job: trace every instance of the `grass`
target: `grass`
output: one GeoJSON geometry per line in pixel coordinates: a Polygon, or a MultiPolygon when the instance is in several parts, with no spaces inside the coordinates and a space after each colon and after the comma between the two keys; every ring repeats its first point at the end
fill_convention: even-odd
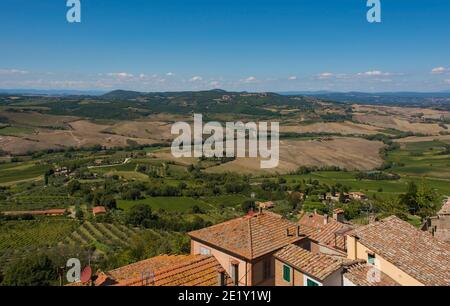
{"type": "Polygon", "coordinates": [[[394,163],[393,171],[401,175],[428,177],[442,178],[450,180],[450,154],[444,155],[440,154],[445,150],[445,143],[438,141],[431,141],[427,142],[407,143],[400,149],[390,153],[388,156],[388,160],[394,163]]]}
{"type": "Polygon", "coordinates": [[[24,127],[20,127],[10,126],[8,127],[0,128],[0,136],[20,136],[29,134],[33,132],[33,129],[24,127]]]}
{"type": "Polygon", "coordinates": [[[76,198],[70,198],[66,196],[47,196],[33,195],[31,196],[17,196],[12,199],[0,201],[0,211],[25,211],[34,210],[57,209],[64,209],[70,206],[74,206],[80,200],[76,198]]]}
{"type": "Polygon", "coordinates": [[[406,192],[407,187],[409,182],[414,181],[418,183],[423,182],[436,189],[441,195],[450,195],[450,181],[443,179],[427,177],[416,177],[402,176],[402,178],[398,180],[358,180],[354,178],[355,172],[314,172],[314,173],[303,175],[284,176],[287,180],[288,184],[293,185],[302,180],[308,181],[309,179],[316,180],[329,185],[333,185],[340,183],[350,187],[352,191],[358,191],[366,193],[370,195],[377,194],[377,196],[385,197],[396,196],[402,193],[406,192]],[[382,192],[377,191],[381,188],[382,192]]]}
{"type": "Polygon", "coordinates": [[[200,198],[205,202],[214,206],[219,207],[221,204],[225,207],[235,207],[242,204],[244,202],[250,198],[245,197],[247,196],[241,195],[220,195],[222,196],[210,197],[204,197],[200,198]]]}
{"type": "Polygon", "coordinates": [[[0,169],[0,184],[6,184],[8,183],[22,181],[39,177],[44,175],[44,173],[52,167],[49,165],[32,165],[27,167],[21,168],[22,167],[16,163],[16,167],[9,168],[5,167],[7,169],[0,169]]]}
{"type": "Polygon", "coordinates": [[[148,176],[142,173],[131,171],[116,171],[118,172],[113,172],[109,174],[117,175],[127,180],[148,181],[147,180],[149,179],[148,176]]]}
{"type": "Polygon", "coordinates": [[[51,246],[60,242],[74,231],[77,226],[77,222],[70,220],[48,218],[29,221],[10,221],[0,224],[0,252],[10,249],[18,250],[24,248],[34,248],[51,246]]]}
{"type": "Polygon", "coordinates": [[[302,175],[288,175],[284,176],[290,185],[295,185],[296,181],[307,180],[316,180],[329,185],[333,185],[339,183],[350,187],[352,191],[360,191],[370,195],[376,194],[380,197],[388,197],[397,196],[402,193],[406,192],[407,184],[412,181],[419,183],[423,182],[433,188],[442,195],[450,196],[450,155],[444,155],[440,154],[445,150],[445,143],[438,141],[410,143],[406,144],[399,149],[389,153],[387,160],[394,163],[394,167],[386,171],[399,174],[402,178],[398,180],[359,180],[355,179],[356,172],[318,172],[302,175]]]}

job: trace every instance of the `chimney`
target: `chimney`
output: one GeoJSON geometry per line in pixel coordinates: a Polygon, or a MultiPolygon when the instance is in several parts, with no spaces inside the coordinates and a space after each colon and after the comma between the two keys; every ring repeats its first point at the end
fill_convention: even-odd
{"type": "Polygon", "coordinates": [[[327,225],[328,223],[328,218],[329,218],[327,214],[325,217],[324,215],[324,225],[327,225]]]}
{"type": "Polygon", "coordinates": [[[302,236],[301,229],[300,225],[298,225],[297,229],[297,233],[298,237],[301,237],[302,236]]]}
{"type": "Polygon", "coordinates": [[[227,282],[226,281],[226,277],[225,270],[223,268],[219,268],[218,271],[218,286],[226,286],[227,282]]]}
{"type": "Polygon", "coordinates": [[[247,216],[249,217],[253,217],[254,215],[254,211],[252,207],[248,212],[247,216]]]}

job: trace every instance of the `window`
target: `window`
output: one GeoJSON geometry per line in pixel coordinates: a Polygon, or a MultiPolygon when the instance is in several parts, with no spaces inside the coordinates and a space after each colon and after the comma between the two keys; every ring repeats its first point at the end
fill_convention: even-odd
{"type": "Polygon", "coordinates": [[[203,255],[211,255],[211,251],[209,249],[202,247],[200,247],[200,254],[203,255]]]}
{"type": "Polygon", "coordinates": [[[239,263],[235,261],[231,262],[231,276],[233,283],[235,286],[239,286],[239,263]]]}
{"type": "Polygon", "coordinates": [[[310,287],[316,287],[320,285],[316,282],[308,278],[307,281],[307,286],[310,287]]]}
{"type": "Polygon", "coordinates": [[[291,268],[289,266],[285,265],[283,267],[283,280],[290,283],[291,281],[291,268]]]}
{"type": "Polygon", "coordinates": [[[375,265],[375,258],[376,260],[375,254],[368,254],[368,263],[372,265],[375,265]]]}

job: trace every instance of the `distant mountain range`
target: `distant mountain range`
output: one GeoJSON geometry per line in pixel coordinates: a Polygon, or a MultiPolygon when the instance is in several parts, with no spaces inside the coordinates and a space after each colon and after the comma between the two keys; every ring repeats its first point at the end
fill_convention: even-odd
{"type": "MultiPolygon", "coordinates": [[[[285,96],[302,96],[319,99],[347,103],[376,104],[420,105],[427,104],[431,105],[438,104],[450,105],[450,90],[438,92],[381,92],[377,93],[355,92],[308,91],[296,91],[271,93],[272,96],[276,95],[285,96]]],[[[196,93],[205,93],[207,97],[212,94],[214,96],[218,94],[222,95],[233,94],[220,89],[192,92],[194,91],[166,92],[143,92],[124,90],[116,90],[109,92],[102,91],[64,90],[47,90],[25,89],[0,89],[0,94],[6,95],[28,95],[51,96],[95,96],[104,99],[127,100],[136,99],[140,97],[157,96],[163,97],[172,96],[183,96],[196,93]]]]}
{"type": "Polygon", "coordinates": [[[318,98],[324,100],[329,100],[338,102],[353,103],[382,104],[405,104],[412,105],[435,104],[450,104],[450,89],[449,91],[435,92],[381,92],[377,93],[355,92],[329,92],[325,91],[309,92],[284,92],[279,94],[288,95],[300,95],[318,98]]]}

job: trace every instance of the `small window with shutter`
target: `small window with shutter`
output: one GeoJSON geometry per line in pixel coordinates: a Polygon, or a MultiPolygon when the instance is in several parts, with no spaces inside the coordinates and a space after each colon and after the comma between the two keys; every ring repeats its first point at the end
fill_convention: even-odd
{"type": "Polygon", "coordinates": [[[283,265],[283,280],[290,283],[291,281],[291,267],[287,266],[288,265],[283,265]]]}

